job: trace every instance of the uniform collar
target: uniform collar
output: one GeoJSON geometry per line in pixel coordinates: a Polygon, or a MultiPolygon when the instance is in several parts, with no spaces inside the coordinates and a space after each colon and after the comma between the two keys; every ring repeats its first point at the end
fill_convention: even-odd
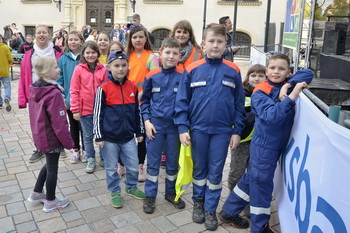
{"type": "Polygon", "coordinates": [[[166,69],[162,67],[162,72],[165,73],[170,73],[175,71],[176,70],[176,66],[169,68],[166,69]]]}
{"type": "Polygon", "coordinates": [[[218,64],[222,63],[222,58],[214,58],[216,59],[205,57],[206,62],[210,64],[218,64]]]}

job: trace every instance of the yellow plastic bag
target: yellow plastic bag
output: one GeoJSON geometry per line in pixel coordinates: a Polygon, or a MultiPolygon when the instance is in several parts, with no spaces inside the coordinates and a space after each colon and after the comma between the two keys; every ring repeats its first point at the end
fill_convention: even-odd
{"type": "Polygon", "coordinates": [[[181,144],[179,159],[179,163],[180,169],[177,177],[175,189],[176,189],[176,194],[175,201],[178,201],[180,197],[185,191],[192,181],[193,165],[191,149],[192,145],[190,142],[190,146],[186,147],[181,144]]]}

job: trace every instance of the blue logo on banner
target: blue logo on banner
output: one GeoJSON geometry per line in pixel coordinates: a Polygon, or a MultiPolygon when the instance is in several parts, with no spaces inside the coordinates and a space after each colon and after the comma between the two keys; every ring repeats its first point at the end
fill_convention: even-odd
{"type": "MultiPolygon", "coordinates": [[[[305,143],[305,149],[303,154],[301,152],[299,147],[295,145],[289,164],[287,164],[286,159],[286,155],[291,152],[295,142],[294,138],[292,138],[288,145],[286,149],[282,154],[281,163],[281,168],[283,173],[285,186],[287,187],[289,200],[292,202],[295,200],[295,212],[294,210],[295,217],[298,222],[299,232],[308,232],[310,225],[311,203],[314,201],[316,201],[316,208],[315,212],[318,212],[324,215],[326,219],[330,222],[333,227],[335,233],[345,233],[347,232],[345,224],[343,220],[339,214],[326,200],[319,196],[317,196],[317,200],[312,200],[310,185],[311,187],[309,170],[305,169],[305,164],[307,159],[309,147],[310,139],[308,135],[307,135],[305,143]],[[304,216],[301,216],[301,199],[302,195],[305,195],[305,212],[304,216]],[[301,167],[296,171],[297,177],[294,181],[294,175],[293,164],[295,163],[301,167]],[[301,193],[301,187],[304,183],[304,193],[301,193]],[[287,173],[286,166],[289,166],[289,174],[285,174],[287,173]],[[287,182],[287,175],[290,180],[290,182],[287,182]]],[[[324,232],[319,226],[313,225],[311,229],[311,233],[320,233],[324,232]]]]}

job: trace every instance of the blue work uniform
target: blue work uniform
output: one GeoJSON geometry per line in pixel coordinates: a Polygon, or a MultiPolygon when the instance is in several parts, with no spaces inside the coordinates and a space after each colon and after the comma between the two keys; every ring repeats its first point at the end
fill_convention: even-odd
{"type": "MultiPolygon", "coordinates": [[[[255,121],[255,129],[250,147],[250,158],[248,172],[242,177],[225,202],[223,208],[224,212],[232,216],[236,216],[241,212],[248,202],[250,202],[251,230],[252,233],[263,232],[265,224],[269,221],[270,215],[270,204],[272,199],[273,183],[273,178],[279,156],[287,144],[293,124],[295,112],[295,102],[288,97],[281,101],[279,99],[280,88],[287,82],[277,83],[272,83],[269,79],[257,85],[252,96],[252,110],[256,116],[255,121]]],[[[311,83],[313,76],[313,72],[309,70],[302,70],[297,72],[294,76],[286,80],[294,87],[296,83],[303,82],[311,83]]]]}
{"type": "Polygon", "coordinates": [[[158,190],[158,178],[162,152],[166,153],[166,168],[165,191],[166,194],[175,194],[175,186],[178,170],[178,163],[180,146],[180,142],[178,134],[178,129],[173,120],[175,113],[175,100],[178,87],[183,70],[179,68],[173,67],[168,69],[158,68],[148,73],[146,76],[143,88],[141,111],[144,120],[150,120],[156,130],[153,141],[146,137],[147,163],[147,173],[145,187],[145,192],[148,197],[156,197],[158,190]],[[166,150],[163,151],[165,145],[166,150]]]}
{"type": "Polygon", "coordinates": [[[218,204],[222,188],[222,173],[226,157],[231,136],[234,134],[240,135],[244,126],[245,112],[244,105],[245,99],[240,72],[238,67],[233,63],[224,59],[212,59],[206,58],[193,63],[186,68],[180,82],[179,89],[176,99],[175,116],[175,122],[179,127],[180,134],[190,131],[192,147],[192,158],[194,163],[193,174],[193,201],[204,201],[204,209],[209,212],[215,212],[218,204]]]}

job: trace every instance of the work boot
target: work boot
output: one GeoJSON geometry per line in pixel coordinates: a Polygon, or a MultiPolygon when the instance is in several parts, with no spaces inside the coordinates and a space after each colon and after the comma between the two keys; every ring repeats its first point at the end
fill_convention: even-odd
{"type": "Polygon", "coordinates": [[[198,223],[203,223],[205,221],[204,206],[204,202],[202,198],[196,198],[198,199],[194,202],[192,218],[193,222],[198,223]]]}
{"type": "Polygon", "coordinates": [[[216,214],[216,212],[211,212],[205,211],[205,226],[207,230],[214,231],[217,229],[218,225],[218,220],[216,214]]]}
{"type": "Polygon", "coordinates": [[[249,227],[249,222],[245,219],[241,217],[238,214],[236,217],[232,217],[222,210],[218,215],[218,218],[220,222],[224,224],[228,224],[236,228],[243,229],[245,229],[249,227]]]}

